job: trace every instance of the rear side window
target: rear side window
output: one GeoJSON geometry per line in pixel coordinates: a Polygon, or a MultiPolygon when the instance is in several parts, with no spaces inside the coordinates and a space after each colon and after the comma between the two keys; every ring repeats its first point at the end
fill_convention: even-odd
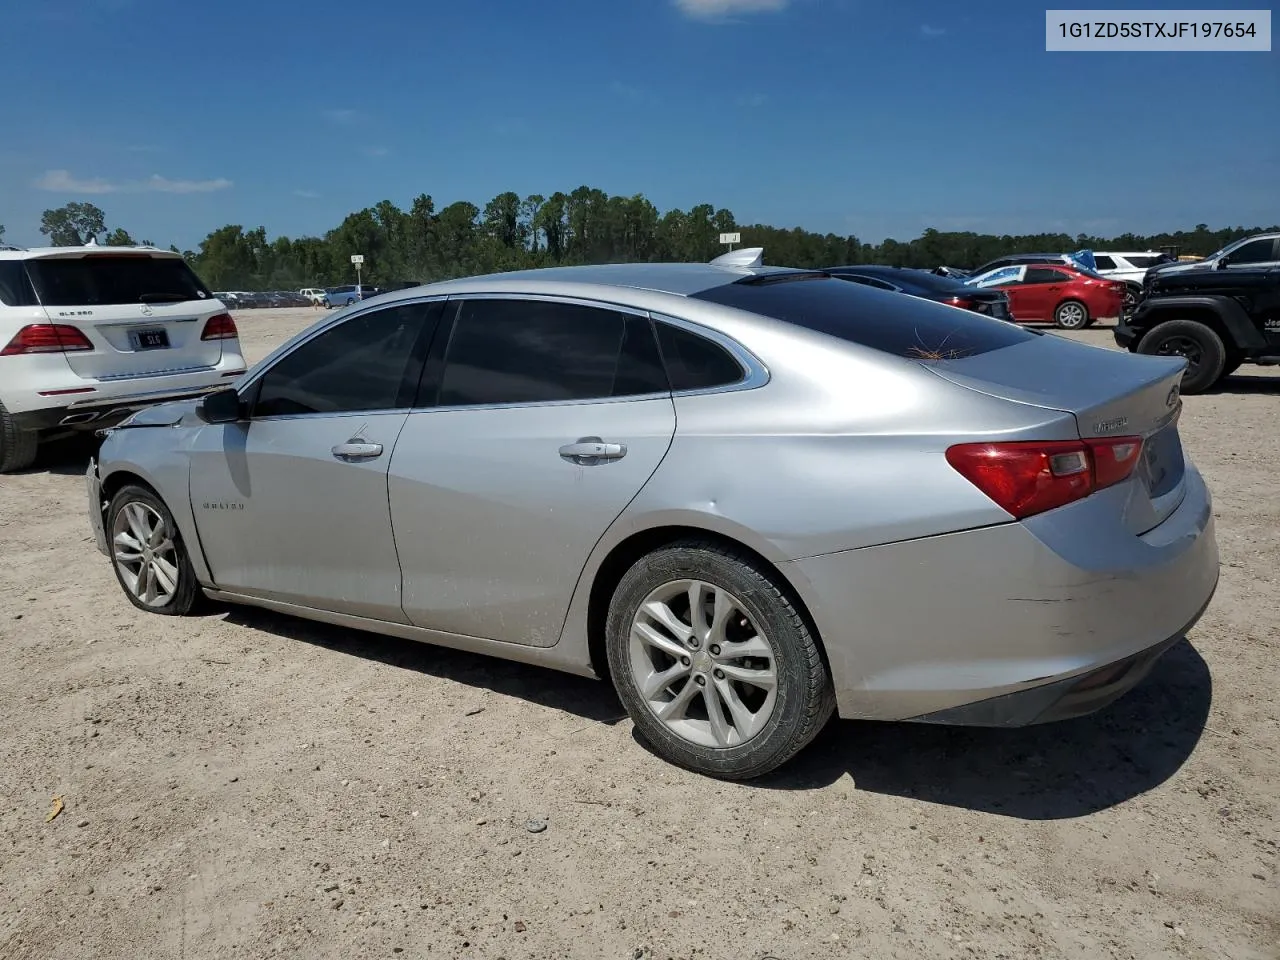
{"type": "Polygon", "coordinates": [[[21,260],[0,260],[0,304],[8,306],[34,306],[39,305],[21,260]]]}
{"type": "Polygon", "coordinates": [[[308,414],[329,414],[408,408],[417,387],[425,352],[422,348],[423,325],[438,307],[419,303],[385,308],[354,317],[304,343],[280,359],[261,377],[253,417],[308,414]]]}
{"type": "Polygon", "coordinates": [[[658,338],[671,387],[675,391],[701,390],[730,385],[741,381],[745,375],[743,368],[725,349],[701,336],[659,321],[656,325],[658,338]]]}
{"type": "MultiPolygon", "coordinates": [[[[1094,259],[1097,269],[1101,270],[1105,269],[1110,270],[1116,269],[1116,264],[1113,258],[1109,256],[1095,254],[1094,259]]],[[[1132,257],[1129,261],[1132,262],[1132,257]]]]}
{"type": "Polygon", "coordinates": [[[145,303],[169,303],[212,299],[212,295],[182,259],[174,257],[152,257],[148,255],[121,255],[117,254],[64,258],[42,258],[27,261],[27,269],[40,302],[46,306],[83,306],[145,303]]]}
{"type": "Polygon", "coordinates": [[[492,404],[519,404],[598,399],[669,392],[649,319],[602,308],[540,300],[494,299],[465,301],[460,308],[446,352],[437,403],[441,406],[468,406],[492,404]]]}
{"type": "Polygon", "coordinates": [[[776,282],[736,282],[698,293],[695,298],[766,316],[896,356],[922,359],[957,358],[981,354],[1032,339],[1036,335],[1006,322],[920,299],[881,292],[831,278],[776,282]]]}

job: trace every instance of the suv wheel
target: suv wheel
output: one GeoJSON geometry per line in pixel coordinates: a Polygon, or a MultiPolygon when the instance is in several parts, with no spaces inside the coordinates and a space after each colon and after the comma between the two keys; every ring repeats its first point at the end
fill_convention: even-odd
{"type": "Polygon", "coordinates": [[[121,586],[133,605],[148,612],[172,616],[183,616],[195,609],[203,597],[182,538],[170,511],[155,493],[140,485],[126,485],[113,497],[107,511],[106,526],[112,563],[121,586]]]}
{"type": "Polygon", "coordinates": [[[12,415],[0,403],[0,473],[6,473],[26,468],[35,461],[38,444],[38,434],[34,431],[21,429],[12,415]]]}
{"type": "Polygon", "coordinates": [[[1090,324],[1090,317],[1087,307],[1078,300],[1066,300],[1058,305],[1054,313],[1054,324],[1062,329],[1075,330],[1083,329],[1090,324]]]}
{"type": "Polygon", "coordinates": [[[1212,329],[1204,324],[1190,320],[1172,320],[1157,325],[1144,336],[1138,345],[1137,352],[1148,355],[1179,356],[1187,360],[1188,365],[1181,382],[1182,394],[1195,394],[1207,390],[1223,376],[1226,362],[1226,349],[1220,336],[1212,329]]]}
{"type": "Polygon", "coordinates": [[[605,639],[614,684],[640,735],[663,759],[703,774],[728,779],[745,779],[762,775],[786,762],[813,739],[834,712],[834,694],[815,636],[778,580],[749,558],[712,542],[688,541],[660,549],[641,559],[624,575],[610,602],[605,639]]]}

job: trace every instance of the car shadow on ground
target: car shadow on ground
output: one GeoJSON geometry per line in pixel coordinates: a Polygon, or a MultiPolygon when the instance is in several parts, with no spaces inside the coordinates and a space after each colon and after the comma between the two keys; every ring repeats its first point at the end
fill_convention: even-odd
{"type": "MultiPolygon", "coordinates": [[[[835,720],[797,758],[774,773],[745,784],[756,789],[818,790],[848,776],[858,790],[1031,820],[1065,819],[1087,815],[1130,800],[1168,780],[1187,761],[1205,729],[1212,697],[1212,680],[1207,664],[1191,644],[1183,640],[1159,660],[1141,685],[1098,715],[1046,725],[1008,730],[835,720]]],[[[324,624],[255,608],[231,606],[226,615],[229,622],[358,657],[514,697],[603,724],[613,725],[627,718],[610,684],[517,663],[324,624]]]]}
{"type": "Polygon", "coordinates": [[[1232,394],[1250,394],[1255,395],[1280,394],[1280,377],[1259,375],[1252,375],[1236,373],[1221,380],[1208,391],[1209,395],[1232,394]]]}
{"type": "Polygon", "coordinates": [[[501,659],[322,623],[251,607],[228,606],[225,621],[345,654],[491,691],[578,716],[586,720],[611,725],[627,717],[610,684],[501,659]]]}
{"type": "Polygon", "coordinates": [[[62,476],[84,475],[87,469],[89,458],[97,453],[101,441],[92,434],[83,434],[43,443],[39,448],[36,461],[31,467],[21,470],[15,471],[14,475],[39,475],[44,474],[62,476]]]}
{"type": "Polygon", "coordinates": [[[1029,820],[1067,819],[1091,814],[1139,796],[1171,778],[1187,760],[1205,731],[1212,697],[1212,679],[1207,663],[1185,639],[1163,656],[1140,685],[1105,710],[1091,716],[1044,725],[1013,729],[959,728],[907,723],[834,722],[793,762],[758,783],[774,789],[810,789],[827,785],[848,774],[858,789],[1029,820]]]}

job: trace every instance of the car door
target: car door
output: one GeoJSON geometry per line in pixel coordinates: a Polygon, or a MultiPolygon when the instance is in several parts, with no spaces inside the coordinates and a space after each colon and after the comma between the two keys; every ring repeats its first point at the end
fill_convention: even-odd
{"type": "Polygon", "coordinates": [[[1051,318],[1053,310],[1065,288],[1064,279],[1066,275],[1052,268],[1028,266],[1021,280],[1017,286],[1018,295],[1015,314],[1020,321],[1043,321],[1051,318]]]}
{"type": "Polygon", "coordinates": [[[444,303],[416,301],[369,310],[325,328],[284,354],[240,390],[247,416],[237,423],[210,425],[198,432],[191,455],[191,497],[202,546],[217,586],[225,591],[377,619],[405,622],[400,596],[401,580],[387,497],[387,468],[420,380],[428,341],[444,303]]]}
{"type": "Polygon", "coordinates": [[[389,485],[391,512],[404,580],[403,609],[413,624],[435,630],[533,646],[551,646],[558,640],[576,582],[594,545],[652,475],[667,452],[675,429],[675,410],[648,316],[612,308],[552,298],[478,297],[452,303],[429,362],[420,404],[409,416],[391,461],[389,485]]]}

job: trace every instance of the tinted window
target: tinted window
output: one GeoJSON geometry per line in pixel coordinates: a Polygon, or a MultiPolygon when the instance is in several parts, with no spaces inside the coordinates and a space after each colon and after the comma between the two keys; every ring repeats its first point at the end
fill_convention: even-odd
{"type": "Polygon", "coordinates": [[[1231,264],[1240,264],[1269,262],[1275,259],[1273,252],[1275,242],[1271,239],[1260,239],[1246,243],[1228,255],[1231,264]]]}
{"type": "Polygon", "coordinates": [[[422,361],[415,351],[430,306],[418,303],[386,308],[353,318],[311,340],[284,356],[262,377],[254,412],[255,417],[308,413],[335,413],[395,409],[408,406],[418,382],[422,361]]]}
{"type": "Polygon", "coordinates": [[[948,357],[972,356],[1028,340],[1036,335],[1011,324],[915,298],[892,295],[836,280],[824,278],[771,283],[739,282],[725,285],[694,295],[699,299],[753,312],[901,357],[923,358],[944,351],[948,357]]]}
{"type": "Polygon", "coordinates": [[[18,260],[0,260],[0,303],[9,306],[34,306],[38,304],[22,262],[18,260]]]}
{"type": "Polygon", "coordinates": [[[27,263],[28,271],[41,303],[47,306],[105,305],[141,303],[160,303],[212,299],[212,295],[182,259],[174,257],[152,257],[148,255],[95,254],[83,257],[31,259],[27,263]]]}
{"type": "Polygon", "coordinates": [[[595,399],[669,391],[648,320],[605,309],[547,301],[497,299],[467,301],[461,306],[447,349],[438,397],[440,406],[525,403],[595,399]]]}
{"type": "Polygon", "coordinates": [[[1173,258],[1163,254],[1155,255],[1128,256],[1126,258],[1133,267],[1141,269],[1149,268],[1157,264],[1167,262],[1173,262],[1173,258]]]}
{"type": "Polygon", "coordinates": [[[1112,257],[1104,255],[1095,254],[1094,257],[1096,268],[1100,270],[1104,269],[1109,270],[1116,269],[1116,263],[1112,257]]]}
{"type": "Polygon", "coordinates": [[[1023,284],[1044,284],[1069,282],[1070,276],[1060,271],[1040,267],[1028,267],[1023,284]]]}
{"type": "Polygon", "coordinates": [[[745,372],[739,363],[725,349],[701,336],[677,327],[659,322],[656,326],[660,346],[672,389],[676,391],[708,389],[737,383],[744,378],[745,372]]]}

